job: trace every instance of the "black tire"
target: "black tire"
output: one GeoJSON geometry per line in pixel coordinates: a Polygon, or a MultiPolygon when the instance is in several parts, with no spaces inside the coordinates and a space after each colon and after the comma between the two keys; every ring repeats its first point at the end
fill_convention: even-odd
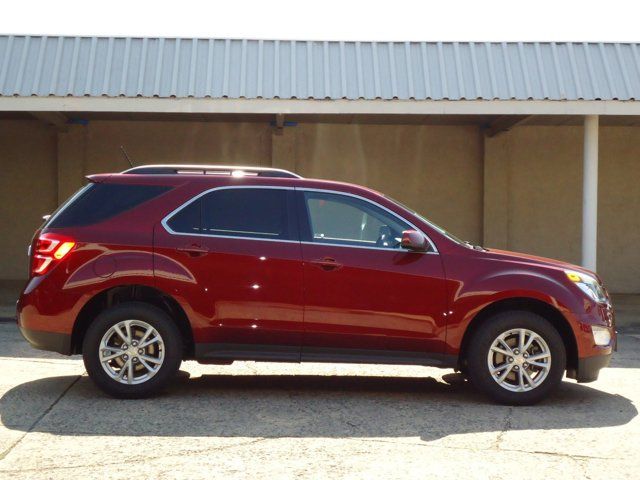
{"type": "Polygon", "coordinates": [[[101,312],[88,328],[83,341],[83,354],[84,364],[89,376],[96,385],[107,394],[117,398],[144,398],[156,393],[162,389],[175,375],[181,363],[183,355],[183,346],[180,331],[170,317],[162,310],[152,305],[140,302],[127,302],[115,306],[101,312]],[[164,358],[160,367],[152,377],[142,383],[129,385],[118,382],[107,373],[101,363],[99,354],[100,342],[108,330],[115,325],[126,320],[140,320],[152,326],[162,338],[164,345],[164,358]]]}
{"type": "Polygon", "coordinates": [[[510,405],[528,405],[535,404],[549,395],[561,382],[566,366],[566,353],[564,343],[556,328],[546,319],[536,314],[526,311],[508,311],[497,314],[486,320],[475,332],[470,340],[467,358],[469,378],[475,387],[498,403],[510,405]],[[531,390],[517,392],[511,391],[499,385],[490,372],[488,362],[488,355],[494,341],[504,332],[520,328],[525,328],[539,335],[548,345],[551,356],[551,364],[548,374],[540,384],[531,390]]]}

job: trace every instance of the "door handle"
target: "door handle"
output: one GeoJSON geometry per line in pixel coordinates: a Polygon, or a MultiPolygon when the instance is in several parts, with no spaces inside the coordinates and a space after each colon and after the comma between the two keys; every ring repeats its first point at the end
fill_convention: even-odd
{"type": "Polygon", "coordinates": [[[325,258],[315,260],[311,260],[310,263],[319,267],[326,271],[336,270],[342,267],[342,264],[338,262],[334,259],[330,257],[323,257],[325,258]]]}
{"type": "Polygon", "coordinates": [[[209,253],[209,249],[200,245],[195,244],[191,245],[177,248],[178,251],[186,253],[192,257],[196,257],[205,255],[209,253]]]}

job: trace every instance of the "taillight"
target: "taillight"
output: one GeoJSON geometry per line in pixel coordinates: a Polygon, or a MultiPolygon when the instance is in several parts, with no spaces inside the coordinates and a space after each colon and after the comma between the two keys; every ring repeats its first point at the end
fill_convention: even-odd
{"type": "Polygon", "coordinates": [[[76,244],[72,239],[51,233],[40,235],[35,244],[32,261],[31,270],[33,275],[43,275],[52,268],[55,264],[63,259],[72,251],[76,244]]]}

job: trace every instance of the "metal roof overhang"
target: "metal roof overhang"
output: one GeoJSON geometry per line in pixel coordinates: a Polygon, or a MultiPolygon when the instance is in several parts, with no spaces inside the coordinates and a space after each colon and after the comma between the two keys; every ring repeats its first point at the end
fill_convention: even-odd
{"type": "Polygon", "coordinates": [[[532,100],[350,100],[247,99],[179,98],[75,97],[38,97],[0,96],[0,111],[27,112],[79,112],[187,113],[270,114],[342,114],[425,115],[640,115],[640,101],[598,100],[574,100],[568,101],[532,100]]]}

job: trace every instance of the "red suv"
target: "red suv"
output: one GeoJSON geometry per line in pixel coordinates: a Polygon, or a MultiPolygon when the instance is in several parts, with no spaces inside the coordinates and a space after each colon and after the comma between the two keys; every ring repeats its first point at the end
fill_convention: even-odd
{"type": "Polygon", "coordinates": [[[476,387],[500,403],[531,404],[543,398],[567,376],[583,383],[596,380],[600,369],[607,366],[616,341],[613,311],[608,295],[597,275],[580,267],[553,260],[480,247],[461,240],[391,198],[361,186],[304,178],[279,169],[208,166],[143,166],[117,174],[91,175],[87,184],[49,217],[36,233],[30,247],[30,277],[17,305],[18,323],[23,335],[35,347],[68,355],[82,354],[89,375],[101,389],[116,397],[142,397],[157,391],[174,376],[182,360],[228,365],[235,360],[291,362],[336,362],[425,365],[460,370],[476,387]]]}

